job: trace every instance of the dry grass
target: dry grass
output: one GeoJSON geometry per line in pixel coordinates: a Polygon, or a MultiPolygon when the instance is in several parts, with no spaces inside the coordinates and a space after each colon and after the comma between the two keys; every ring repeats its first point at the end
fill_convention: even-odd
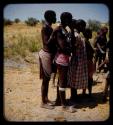
{"type": "MultiPolygon", "coordinates": [[[[32,52],[36,52],[40,50],[42,46],[41,31],[42,24],[40,23],[33,27],[31,26],[27,26],[26,24],[22,23],[17,23],[19,24],[13,23],[13,25],[5,26],[4,27],[4,55],[5,59],[11,59],[9,58],[17,59],[19,57],[25,58],[25,57],[30,55],[32,52]]],[[[53,27],[54,29],[57,24],[54,24],[53,27]]]]}
{"type": "MultiPolygon", "coordinates": [[[[40,23],[35,26],[35,27],[25,25],[27,24],[21,23],[17,23],[19,24],[13,23],[13,25],[7,26],[4,27],[4,57],[7,58],[17,58],[19,56],[23,58],[24,58],[29,55],[33,52],[36,52],[40,50],[42,46],[41,31],[42,24],[40,23]]],[[[91,40],[91,44],[94,45],[94,39],[96,36],[96,32],[93,32],[93,36],[91,40]]],[[[54,28],[59,24],[54,24],[53,27],[54,28]]]]}
{"type": "MultiPolygon", "coordinates": [[[[51,111],[46,109],[40,108],[41,100],[41,85],[42,81],[39,78],[39,68],[37,64],[32,64],[30,63],[29,67],[26,66],[22,68],[18,68],[4,67],[4,118],[9,121],[43,121],[65,121],[63,120],[70,121],[102,121],[106,120],[109,116],[110,109],[109,100],[105,103],[102,102],[102,93],[104,89],[105,83],[105,78],[103,74],[98,74],[99,76],[99,81],[103,81],[93,86],[93,94],[95,101],[90,102],[89,103],[87,99],[82,100],[82,103],[76,103],[77,112],[71,114],[67,112],[63,112],[61,109],[61,106],[56,106],[55,109],[51,110],[51,111]]],[[[32,60],[32,52],[38,51],[41,47],[42,46],[41,41],[41,37],[40,32],[41,28],[41,24],[40,24],[35,27],[30,27],[20,23],[21,24],[14,24],[10,26],[4,27],[4,45],[5,51],[4,49],[5,58],[10,58],[12,57],[18,59],[18,61],[21,56],[23,57],[27,60],[32,60]]],[[[49,94],[49,99],[53,101],[56,99],[56,88],[52,88],[52,79],[50,82],[49,91],[48,96],[49,94]]],[[[70,89],[66,89],[66,98],[68,99],[70,96],[70,89]]],[[[79,94],[83,91],[79,90],[78,93],[79,94]]],[[[56,85],[57,83],[57,78],[56,80],[56,85]]],[[[96,35],[95,33],[92,35],[96,35]]]]}
{"type": "Polygon", "coordinates": [[[22,57],[26,57],[29,53],[33,52],[37,52],[42,46],[41,37],[40,31],[41,29],[41,25],[39,24],[35,27],[31,27],[24,24],[20,24],[22,23],[18,24],[12,24],[14,25],[4,27],[4,54],[5,58],[9,58],[14,57],[18,55],[20,55],[22,57]]]}

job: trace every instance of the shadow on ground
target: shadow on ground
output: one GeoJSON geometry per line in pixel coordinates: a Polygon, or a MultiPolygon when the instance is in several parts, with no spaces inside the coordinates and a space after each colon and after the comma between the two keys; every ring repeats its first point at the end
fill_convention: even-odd
{"type": "Polygon", "coordinates": [[[97,92],[99,93],[94,93],[93,92],[92,97],[90,97],[87,95],[83,96],[82,94],[77,95],[77,96],[74,102],[71,102],[68,98],[67,101],[69,105],[75,105],[75,107],[79,109],[83,108],[87,108],[87,107],[91,108],[95,108],[98,104],[102,104],[107,103],[103,101],[103,93],[101,92],[97,92]]]}

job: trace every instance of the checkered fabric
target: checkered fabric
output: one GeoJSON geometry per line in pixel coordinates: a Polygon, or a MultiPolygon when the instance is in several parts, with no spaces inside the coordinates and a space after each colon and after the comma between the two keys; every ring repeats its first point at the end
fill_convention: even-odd
{"type": "Polygon", "coordinates": [[[68,73],[68,84],[67,82],[68,86],[69,86],[73,88],[79,89],[83,89],[87,88],[88,84],[88,72],[87,59],[87,55],[84,42],[82,39],[80,41],[80,36],[78,41],[76,41],[75,51],[72,55],[72,57],[70,61],[68,73]]]}

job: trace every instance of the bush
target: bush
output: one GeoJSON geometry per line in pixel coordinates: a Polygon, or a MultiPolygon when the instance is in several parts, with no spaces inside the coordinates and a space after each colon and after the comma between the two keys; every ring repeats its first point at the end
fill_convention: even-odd
{"type": "Polygon", "coordinates": [[[14,22],[9,19],[4,19],[4,25],[12,25],[13,23],[14,22]]]}
{"type": "Polygon", "coordinates": [[[98,32],[97,31],[101,28],[101,23],[99,21],[95,20],[90,20],[89,18],[88,23],[88,27],[94,31],[98,32]]]}
{"type": "Polygon", "coordinates": [[[13,21],[16,23],[19,23],[20,21],[21,20],[17,18],[13,21]]]}
{"type": "Polygon", "coordinates": [[[45,20],[42,20],[41,23],[44,24],[45,22],[45,20]]]}
{"type": "Polygon", "coordinates": [[[9,58],[13,57],[14,59],[14,57],[19,55],[20,57],[24,58],[28,55],[30,54],[28,53],[36,52],[40,50],[42,46],[42,41],[41,43],[40,38],[35,38],[38,36],[34,37],[30,36],[29,37],[27,36],[21,35],[23,34],[19,34],[15,37],[17,38],[13,40],[13,44],[7,47],[5,47],[4,52],[4,54],[5,58],[9,58]]]}
{"type": "Polygon", "coordinates": [[[38,22],[37,19],[30,17],[32,18],[27,18],[29,19],[24,22],[29,26],[35,26],[37,23],[38,22]]]}

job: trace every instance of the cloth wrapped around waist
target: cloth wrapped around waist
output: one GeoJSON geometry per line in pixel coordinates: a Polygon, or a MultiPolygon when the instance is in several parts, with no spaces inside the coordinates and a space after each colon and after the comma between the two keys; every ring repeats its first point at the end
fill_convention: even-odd
{"type": "MultiPolygon", "coordinates": [[[[52,72],[52,54],[44,51],[42,48],[39,52],[39,56],[40,68],[40,72],[41,74],[39,75],[43,75],[43,72],[47,77],[51,77],[50,76],[52,72]]],[[[42,78],[42,76],[39,77],[42,78]]]]}
{"type": "Polygon", "coordinates": [[[67,55],[66,55],[62,53],[57,53],[56,57],[55,58],[56,65],[57,64],[65,66],[68,66],[69,64],[69,57],[71,56],[67,55]]]}

